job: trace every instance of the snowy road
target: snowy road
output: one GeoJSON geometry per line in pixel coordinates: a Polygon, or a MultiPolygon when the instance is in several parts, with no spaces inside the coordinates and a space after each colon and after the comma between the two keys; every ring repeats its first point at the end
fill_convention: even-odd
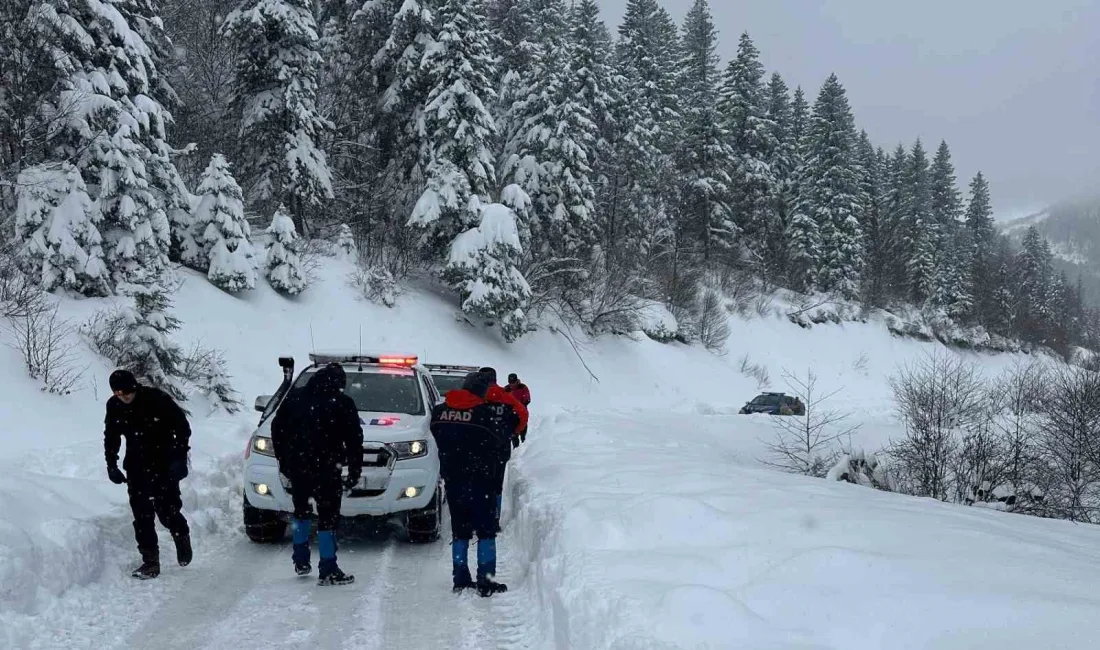
{"type": "Polygon", "coordinates": [[[113,648],[169,650],[291,648],[313,648],[343,650],[530,647],[516,593],[489,600],[472,595],[456,596],[450,592],[449,546],[443,541],[423,546],[410,545],[394,537],[390,530],[351,528],[341,537],[340,562],[344,570],[357,576],[354,586],[317,588],[315,575],[301,579],[291,571],[289,543],[264,547],[233,536],[213,541],[213,547],[197,548],[196,561],[188,568],[178,568],[165,557],[162,578],[146,583],[120,580],[70,595],[57,603],[15,647],[38,648],[113,648]]]}

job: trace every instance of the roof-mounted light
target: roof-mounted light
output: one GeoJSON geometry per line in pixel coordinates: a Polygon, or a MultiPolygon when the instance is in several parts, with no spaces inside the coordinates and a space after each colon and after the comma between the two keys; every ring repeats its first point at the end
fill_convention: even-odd
{"type": "Polygon", "coordinates": [[[413,355],[375,354],[366,354],[310,353],[311,362],[318,365],[322,365],[330,363],[340,363],[370,365],[378,365],[394,367],[411,367],[417,365],[418,357],[413,355]]]}

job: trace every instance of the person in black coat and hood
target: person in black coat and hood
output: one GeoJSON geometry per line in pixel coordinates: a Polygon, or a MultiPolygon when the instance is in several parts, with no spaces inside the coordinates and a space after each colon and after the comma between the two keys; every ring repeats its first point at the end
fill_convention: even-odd
{"type": "Polygon", "coordinates": [[[363,465],[363,429],[355,402],[343,392],[346,386],[346,374],[340,364],[333,363],[319,369],[306,386],[291,391],[272,420],[271,432],[273,449],[281,471],[290,481],[294,506],[292,559],[298,576],[311,573],[309,540],[312,497],[317,506],[319,555],[319,585],[346,585],[354,582],[354,576],[343,573],[337,565],[335,533],[339,518],[343,491],[354,487],[360,479],[363,465]],[[342,467],[348,467],[348,478],[342,482],[342,467]]]}
{"type": "Polygon", "coordinates": [[[188,455],[191,430],[185,413],[168,394],[156,388],[140,385],[130,371],[120,369],[111,374],[109,381],[113,394],[106,404],[104,437],[105,457],[109,479],[116,484],[127,483],[137,546],[142,558],[142,564],[131,576],[140,579],[155,579],[160,573],[159,549],[155,525],[155,517],[170,531],[175,542],[179,566],[186,566],[193,560],[188,523],[181,512],[180,481],[188,475],[188,455]],[[123,463],[125,474],[118,467],[119,453],[123,437],[126,441],[126,454],[123,463]]]}

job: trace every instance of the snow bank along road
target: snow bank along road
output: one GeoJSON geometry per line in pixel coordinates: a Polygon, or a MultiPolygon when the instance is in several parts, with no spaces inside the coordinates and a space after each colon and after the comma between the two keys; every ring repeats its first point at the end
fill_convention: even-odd
{"type": "Polygon", "coordinates": [[[348,588],[320,588],[291,574],[288,545],[256,546],[239,532],[239,461],[228,459],[197,475],[187,493],[188,509],[198,523],[195,563],[184,570],[170,565],[159,580],[138,584],[125,576],[133,556],[128,519],[118,512],[97,524],[109,531],[99,546],[101,573],[58,597],[44,598],[30,612],[3,614],[4,648],[450,648],[613,649],[744,648],[765,649],[850,648],[1006,650],[1092,649],[1100,638],[1100,527],[1043,520],[892,495],[850,485],[784,475],[760,467],[761,439],[768,435],[768,417],[636,411],[558,412],[538,417],[510,472],[502,543],[502,578],[513,590],[497,599],[450,594],[447,543],[411,547],[376,529],[344,528],[340,563],[358,579],[348,588]]]}

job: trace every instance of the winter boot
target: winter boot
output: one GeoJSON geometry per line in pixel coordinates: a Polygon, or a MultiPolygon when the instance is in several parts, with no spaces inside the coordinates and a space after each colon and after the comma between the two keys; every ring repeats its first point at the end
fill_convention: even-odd
{"type": "Polygon", "coordinates": [[[479,539],[477,551],[478,560],[477,577],[476,587],[479,595],[483,597],[489,597],[495,594],[507,592],[507,586],[492,580],[496,572],[496,548],[495,539],[479,539]]]}
{"type": "Polygon", "coordinates": [[[336,544],[334,531],[318,531],[319,552],[320,556],[318,586],[346,585],[354,583],[354,576],[346,574],[338,567],[336,559],[336,544]]]}
{"type": "Polygon", "coordinates": [[[143,564],[132,572],[131,577],[140,580],[156,579],[160,574],[160,566],[158,561],[143,561],[143,564]]]}
{"type": "Polygon", "coordinates": [[[176,547],[178,564],[182,567],[188,566],[191,562],[193,558],[193,551],[189,534],[183,534],[174,537],[176,547]]]}
{"type": "Polygon", "coordinates": [[[453,593],[460,593],[468,589],[474,588],[475,584],[471,576],[468,564],[468,560],[469,540],[461,540],[455,539],[452,543],[453,579],[453,593]]]}
{"type": "Polygon", "coordinates": [[[298,576],[304,576],[311,573],[309,538],[310,530],[310,521],[294,519],[293,522],[293,543],[292,560],[294,564],[295,571],[298,576]]]}

